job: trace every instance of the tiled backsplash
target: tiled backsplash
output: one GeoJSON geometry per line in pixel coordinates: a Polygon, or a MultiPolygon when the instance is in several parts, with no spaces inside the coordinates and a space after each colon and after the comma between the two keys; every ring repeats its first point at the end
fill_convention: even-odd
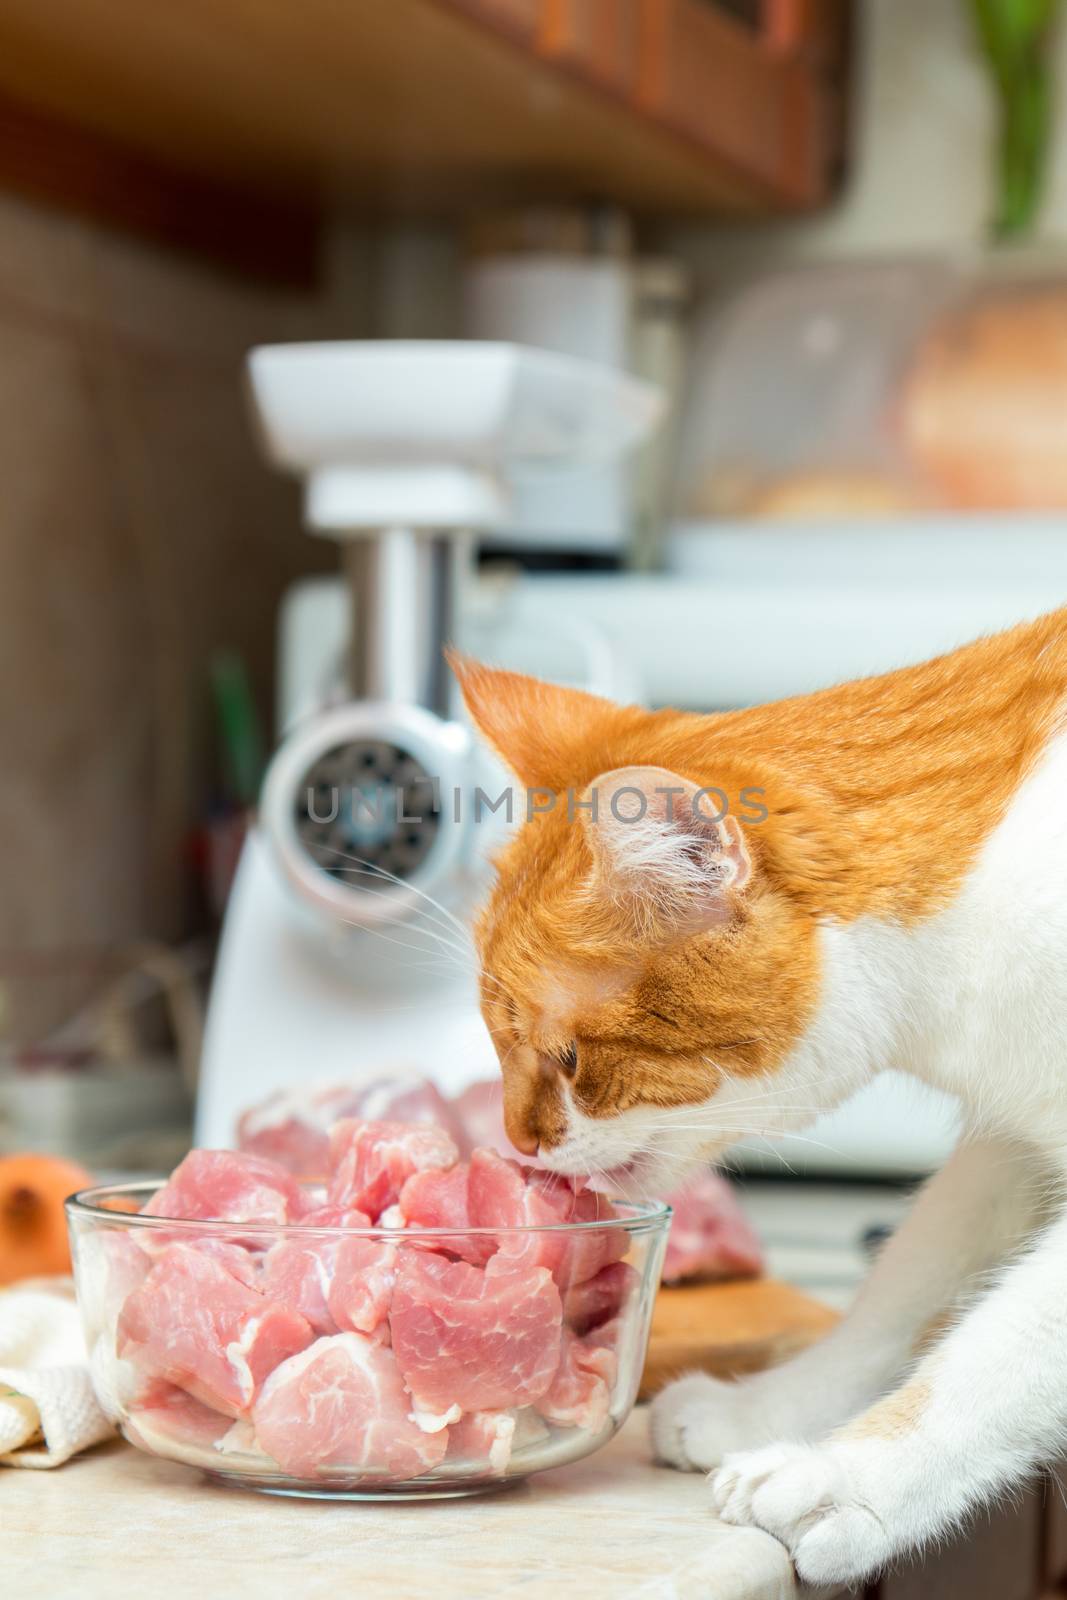
{"type": "Polygon", "coordinates": [[[353,332],[331,297],[267,292],[61,217],[0,197],[0,913],[0,978],[8,1006],[0,1014],[0,1036],[30,1038],[61,1020],[80,982],[44,981],[42,973],[90,963],[94,952],[147,935],[173,939],[188,931],[187,838],[208,792],[212,752],[206,668],[215,647],[235,647],[248,663],[262,712],[270,726],[275,612],[283,587],[300,573],[332,565],[334,551],[300,534],[298,491],[258,460],[244,408],[240,362],[255,341],[353,332]]]}

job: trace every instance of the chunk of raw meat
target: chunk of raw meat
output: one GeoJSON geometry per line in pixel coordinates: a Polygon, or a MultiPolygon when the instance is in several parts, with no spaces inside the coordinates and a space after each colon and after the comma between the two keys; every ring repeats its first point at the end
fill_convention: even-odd
{"type": "Polygon", "coordinates": [[[165,1184],[143,1207],[143,1214],[167,1218],[243,1222],[282,1223],[300,1219],[306,1207],[302,1190],[292,1175],[273,1162],[251,1155],[222,1150],[193,1149],[183,1160],[165,1184]]]}
{"type": "MultiPolygon", "coordinates": [[[[611,1202],[590,1190],[572,1187],[569,1181],[549,1173],[526,1168],[489,1150],[479,1149],[471,1156],[469,1184],[469,1212],[473,1226],[500,1227],[548,1227],[564,1223],[610,1221],[615,1215],[611,1202]]],[[[580,1234],[546,1233],[499,1237],[499,1250],[529,1264],[547,1266],[562,1289],[590,1278],[626,1253],[629,1240],[623,1229],[594,1228],[580,1234]]]]}
{"type": "Polygon", "coordinates": [[[109,1229],[79,1235],[73,1243],[78,1280],[79,1303],[89,1342],[102,1333],[113,1340],[118,1317],[126,1298],[148,1276],[152,1263],[136,1236],[139,1231],[150,1232],[155,1230],[109,1229]]]}
{"type": "Polygon", "coordinates": [[[583,1335],[616,1317],[631,1294],[635,1292],[640,1281],[639,1274],[625,1262],[618,1261],[608,1265],[593,1277],[570,1288],[563,1297],[563,1322],[576,1333],[583,1335]]]}
{"type": "Polygon", "coordinates": [[[79,1303],[83,1320],[91,1381],[99,1404],[111,1421],[118,1422],[145,1387],[145,1376],[133,1363],[120,1359],[116,1351],[117,1324],[127,1297],[146,1279],[153,1261],[140,1246],[133,1230],[102,1229],[98,1232],[81,1234],[74,1243],[79,1303]]]}
{"type": "MultiPolygon", "coordinates": [[[[757,1275],[764,1269],[759,1239],[745,1217],[733,1188],[726,1180],[709,1171],[669,1197],[674,1214],[662,1276],[667,1283],[686,1278],[721,1279],[757,1275]]],[[[459,1148],[468,1155],[476,1145],[489,1148],[512,1160],[515,1156],[503,1128],[501,1085],[497,1078],[474,1083],[451,1104],[464,1126],[459,1148]]]]}
{"type": "Polygon", "coordinates": [[[400,1245],[391,1241],[356,1236],[343,1239],[336,1254],[334,1274],[327,1296],[329,1314],[338,1328],[369,1334],[385,1325],[395,1282],[400,1245]]]}
{"type": "Polygon", "coordinates": [[[185,1244],[216,1260],[234,1276],[250,1286],[256,1286],[263,1257],[234,1240],[207,1234],[199,1234],[183,1229],[146,1228],[138,1231],[135,1236],[140,1250],[152,1260],[156,1260],[175,1243],[185,1244]]]}
{"type": "Polygon", "coordinates": [[[454,1228],[458,1233],[429,1247],[443,1249],[477,1265],[483,1265],[498,1248],[495,1237],[472,1237],[460,1231],[471,1228],[468,1193],[469,1165],[461,1163],[445,1171],[433,1169],[414,1174],[404,1184],[397,1207],[402,1226],[413,1228],[454,1228]]]}
{"type": "Polygon", "coordinates": [[[305,1348],[314,1336],[308,1321],[291,1307],[269,1300],[231,1274],[219,1261],[189,1245],[175,1244],[167,1249],[140,1286],[127,1299],[118,1320],[117,1353],[136,1363],[143,1373],[170,1381],[213,1408],[233,1417],[246,1413],[267,1374],[284,1359],[305,1348]]]}
{"type": "Polygon", "coordinates": [[[561,1356],[556,1374],[548,1391],[537,1403],[537,1409],[544,1418],[557,1425],[580,1427],[591,1433],[598,1433],[608,1421],[612,1387],[617,1377],[618,1361],[613,1348],[578,1338],[566,1328],[563,1332],[561,1356]]]}
{"type": "Polygon", "coordinates": [[[272,1473],[277,1472],[276,1464],[258,1447],[249,1418],[233,1420],[206,1407],[182,1390],[161,1384],[155,1384],[156,1393],[131,1410],[121,1428],[128,1439],[153,1453],[208,1470],[234,1470],[234,1457],[240,1457],[239,1470],[272,1473]]]}
{"type": "Polygon", "coordinates": [[[359,1110],[354,1114],[365,1120],[389,1121],[421,1125],[432,1125],[446,1131],[457,1145],[462,1135],[462,1123],[452,1102],[444,1097],[434,1083],[424,1078],[409,1079],[383,1078],[370,1083],[361,1092],[359,1110]]]}
{"type": "Polygon", "coordinates": [[[345,1119],[335,1125],[330,1136],[331,1174],[328,1199],[333,1203],[358,1209],[375,1218],[398,1201],[403,1185],[414,1173],[428,1169],[449,1168],[459,1159],[453,1139],[443,1130],[433,1126],[345,1119]]]}
{"type": "Polygon", "coordinates": [[[503,1475],[510,1460],[516,1429],[516,1411],[477,1411],[467,1413],[448,1430],[447,1461],[462,1461],[466,1464],[487,1466],[494,1475],[503,1475]]]}
{"type": "Polygon", "coordinates": [[[153,1382],[138,1407],[132,1410],[124,1426],[124,1432],[134,1435],[132,1441],[154,1453],[169,1456],[214,1448],[234,1426],[232,1419],[205,1405],[184,1390],[164,1382],[153,1382]]]}
{"type": "Polygon", "coordinates": [[[428,1417],[450,1417],[458,1411],[500,1410],[529,1403],[546,1392],[559,1364],[562,1301],[547,1269],[527,1263],[517,1265],[498,1253],[483,1271],[463,1261],[452,1262],[431,1252],[405,1249],[398,1269],[390,1315],[393,1348],[416,1409],[428,1417]]]}
{"type": "MultiPolygon", "coordinates": [[[[257,1286],[265,1296],[290,1306],[306,1318],[316,1333],[335,1334],[339,1327],[329,1309],[328,1302],[335,1282],[337,1259],[345,1243],[342,1236],[325,1233],[321,1235],[297,1234],[283,1237],[265,1254],[257,1286]]],[[[327,1205],[306,1213],[301,1226],[368,1228],[371,1221],[363,1212],[327,1205]]]]}
{"type": "MultiPolygon", "coordinates": [[[[464,1157],[480,1146],[513,1161],[515,1153],[504,1132],[499,1078],[476,1082],[452,1101],[446,1101],[434,1085],[425,1080],[384,1079],[364,1088],[342,1085],[277,1095],[242,1116],[239,1141],[241,1148],[276,1158],[283,1165],[305,1177],[324,1176],[328,1167],[329,1127],[337,1117],[384,1118],[412,1123],[432,1122],[447,1130],[464,1157]]],[[[759,1242],[728,1183],[710,1172],[670,1197],[675,1215],[664,1266],[664,1281],[673,1282],[685,1278],[721,1278],[756,1275],[763,1269],[759,1242]]],[[[569,1275],[586,1271],[579,1261],[569,1275]]]]}
{"type": "Polygon", "coordinates": [[[404,1182],[397,1204],[403,1227],[468,1229],[471,1225],[468,1198],[469,1167],[464,1162],[443,1170],[431,1168],[414,1174],[404,1182]]]}
{"type": "Polygon", "coordinates": [[[763,1269],[762,1251],[758,1238],[743,1212],[732,1188],[724,1179],[708,1170],[671,1198],[674,1210],[662,1275],[665,1283],[694,1278],[715,1279],[758,1275],[763,1269]]]}
{"type": "Polygon", "coordinates": [[[438,1125],[458,1139],[462,1126],[450,1102],[427,1079],[385,1078],[360,1087],[350,1084],[321,1085],[277,1093],[243,1113],[237,1127],[237,1148],[273,1159],[306,1181],[325,1180],[329,1172],[329,1130],[342,1117],[438,1125]]]}
{"type": "Polygon", "coordinates": [[[363,1335],[349,1332],[317,1340],[312,1346],[279,1366],[267,1380],[252,1413],[257,1441],[287,1474],[310,1479],[333,1468],[333,1475],[415,1477],[441,1463],[448,1446],[447,1429],[433,1434],[422,1431],[411,1418],[411,1401],[405,1391],[393,1351],[363,1335]]]}
{"type": "Polygon", "coordinates": [[[506,1135],[503,1118],[502,1081],[498,1078],[475,1082],[451,1102],[451,1109],[462,1131],[457,1141],[463,1155],[469,1157],[476,1148],[489,1148],[510,1159],[515,1159],[516,1151],[506,1135]]]}

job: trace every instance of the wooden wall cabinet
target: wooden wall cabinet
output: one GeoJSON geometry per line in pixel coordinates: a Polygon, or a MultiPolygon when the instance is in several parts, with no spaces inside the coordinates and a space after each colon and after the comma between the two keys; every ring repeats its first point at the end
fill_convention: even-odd
{"type": "Polygon", "coordinates": [[[848,55],[850,0],[435,0],[508,37],[529,53],[616,97],[647,124],[650,138],[666,132],[748,179],[754,196],[761,193],[766,208],[787,210],[818,205],[830,195],[843,158],[844,84],[848,55]]]}
{"type": "Polygon", "coordinates": [[[770,214],[814,208],[830,198],[842,160],[850,0],[301,0],[299,5],[247,0],[198,0],[185,6],[132,0],[0,0],[0,186],[38,193],[170,240],[233,245],[239,266],[294,259],[296,231],[338,205],[365,212],[454,216],[480,206],[580,199],[613,201],[643,215],[770,214]],[[213,223],[195,227],[198,191],[213,223]],[[284,232],[286,251],[271,251],[284,232]]]}

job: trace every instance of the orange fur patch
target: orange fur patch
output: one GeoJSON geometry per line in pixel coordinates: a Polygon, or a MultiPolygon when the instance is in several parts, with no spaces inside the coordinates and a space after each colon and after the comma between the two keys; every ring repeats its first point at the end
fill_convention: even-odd
{"type": "Polygon", "coordinates": [[[859,1440],[863,1439],[894,1440],[914,1431],[920,1424],[931,1397],[931,1386],[923,1380],[912,1380],[875,1404],[844,1428],[837,1431],[835,1438],[843,1440],[859,1440]]]}

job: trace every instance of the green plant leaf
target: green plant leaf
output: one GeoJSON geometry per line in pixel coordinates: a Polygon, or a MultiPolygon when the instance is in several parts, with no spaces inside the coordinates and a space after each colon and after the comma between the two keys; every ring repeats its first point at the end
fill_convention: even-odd
{"type": "Polygon", "coordinates": [[[1052,129],[1052,90],[1049,51],[1050,36],[1062,10],[1062,0],[969,0],[969,5],[998,97],[1000,125],[998,143],[998,194],[993,227],[996,238],[1017,237],[1030,229],[1040,204],[1052,129]]]}

